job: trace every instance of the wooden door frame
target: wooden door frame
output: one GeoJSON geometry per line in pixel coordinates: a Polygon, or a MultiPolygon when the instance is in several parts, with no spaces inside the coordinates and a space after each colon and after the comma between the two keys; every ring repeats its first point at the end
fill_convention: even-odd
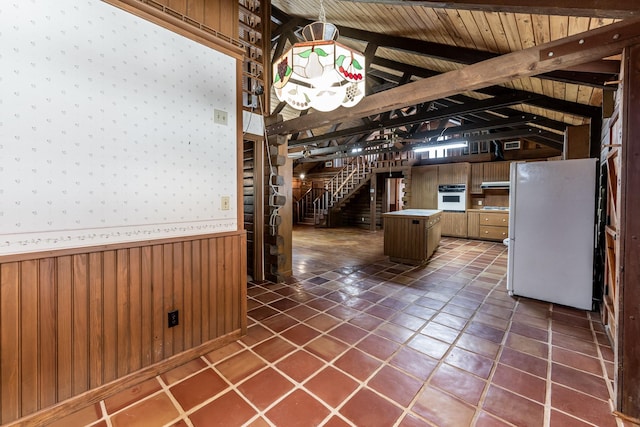
{"type": "Polygon", "coordinates": [[[623,50],[623,71],[624,77],[622,103],[623,130],[622,135],[620,233],[620,294],[618,312],[618,336],[616,354],[616,371],[617,409],[627,418],[632,418],[636,423],[640,422],[640,396],[638,392],[640,385],[640,345],[637,340],[640,335],[640,263],[637,258],[640,251],[640,195],[638,191],[640,185],[640,107],[640,43],[623,50]]]}

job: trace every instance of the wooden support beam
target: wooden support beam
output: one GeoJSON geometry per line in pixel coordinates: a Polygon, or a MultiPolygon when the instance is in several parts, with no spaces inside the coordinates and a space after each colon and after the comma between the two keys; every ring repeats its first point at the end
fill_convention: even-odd
{"type": "Polygon", "coordinates": [[[640,16],[640,8],[636,0],[583,0],[579,1],[571,0],[536,0],[535,5],[529,0],[418,0],[340,0],[353,2],[413,6],[420,6],[434,8],[440,8],[474,10],[489,12],[533,13],[547,15],[583,16],[607,18],[625,18],[640,16]]]}
{"type": "MultiPolygon", "coordinates": [[[[289,144],[290,147],[305,145],[329,139],[363,134],[372,131],[372,127],[374,126],[381,130],[384,129],[400,127],[432,120],[447,118],[454,115],[467,114],[472,112],[483,111],[522,103],[530,96],[521,94],[515,95],[510,95],[484,100],[479,100],[436,110],[427,111],[408,116],[379,121],[361,126],[343,129],[331,133],[298,140],[289,144]]],[[[312,113],[309,117],[316,115],[312,113]]]]}
{"type": "Polygon", "coordinates": [[[414,82],[383,92],[366,97],[357,105],[351,108],[342,107],[330,112],[318,112],[270,126],[266,129],[269,134],[287,134],[305,129],[315,128],[338,121],[342,122],[445,97],[471,90],[475,90],[521,78],[528,77],[600,59],[620,52],[623,48],[640,42],[640,18],[633,18],[593,30],[487,60],[429,78],[414,82]]]}
{"type": "Polygon", "coordinates": [[[616,366],[618,370],[616,374],[618,395],[617,400],[618,410],[635,422],[640,422],[640,396],[638,392],[640,388],[640,345],[637,340],[640,335],[640,264],[637,257],[640,252],[640,194],[637,189],[640,185],[640,168],[638,162],[640,155],[640,95],[638,89],[640,85],[640,43],[626,50],[623,62],[624,66],[623,121],[621,170],[622,174],[621,186],[620,233],[621,266],[619,274],[620,284],[618,331],[618,344],[616,366]]]}

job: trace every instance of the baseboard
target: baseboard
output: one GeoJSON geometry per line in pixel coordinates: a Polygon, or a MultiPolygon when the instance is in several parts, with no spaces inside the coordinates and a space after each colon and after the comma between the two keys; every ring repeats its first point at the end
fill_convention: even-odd
{"type": "Polygon", "coordinates": [[[89,405],[97,403],[112,395],[150,379],[201,356],[238,340],[244,335],[241,329],[230,333],[173,356],[167,359],[144,368],[104,385],[88,391],[5,425],[4,427],[31,427],[44,426],[56,420],[71,414],[89,405]]]}

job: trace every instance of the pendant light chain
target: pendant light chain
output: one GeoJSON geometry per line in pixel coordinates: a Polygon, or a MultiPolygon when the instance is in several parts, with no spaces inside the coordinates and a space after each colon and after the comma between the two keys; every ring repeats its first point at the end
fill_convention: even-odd
{"type": "Polygon", "coordinates": [[[326,23],[326,14],[323,0],[320,0],[320,8],[319,17],[319,21],[323,23],[326,23]]]}

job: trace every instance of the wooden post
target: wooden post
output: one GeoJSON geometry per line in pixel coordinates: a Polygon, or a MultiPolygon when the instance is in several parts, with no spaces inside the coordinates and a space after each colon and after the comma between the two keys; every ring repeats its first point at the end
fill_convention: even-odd
{"type": "Polygon", "coordinates": [[[370,225],[369,229],[372,231],[376,231],[376,213],[377,191],[377,175],[374,171],[371,176],[370,183],[370,192],[369,196],[370,204],[370,225]]]}
{"type": "Polygon", "coordinates": [[[638,190],[640,184],[640,43],[624,50],[623,61],[624,72],[622,158],[621,172],[622,176],[621,186],[620,245],[621,250],[620,291],[617,360],[617,409],[627,417],[633,418],[635,422],[640,423],[640,349],[638,341],[640,334],[640,263],[637,258],[640,251],[640,194],[638,190]]]}

